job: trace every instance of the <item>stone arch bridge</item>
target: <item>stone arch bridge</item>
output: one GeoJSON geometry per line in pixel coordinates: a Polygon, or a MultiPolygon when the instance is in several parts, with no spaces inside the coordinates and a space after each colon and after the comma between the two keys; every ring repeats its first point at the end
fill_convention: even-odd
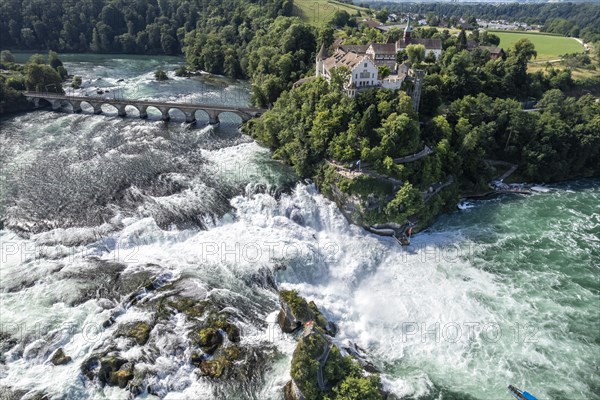
{"type": "Polygon", "coordinates": [[[166,121],[170,119],[169,110],[176,109],[182,112],[185,116],[185,121],[189,123],[196,121],[196,111],[200,110],[205,112],[208,115],[210,124],[219,124],[219,115],[226,112],[238,115],[244,122],[259,116],[267,110],[256,108],[232,107],[215,105],[184,103],[174,103],[159,101],[131,100],[81,96],[69,96],[57,93],[41,92],[25,92],[24,94],[27,99],[34,102],[35,106],[38,107],[40,100],[44,100],[51,104],[53,110],[59,110],[66,104],[71,105],[73,112],[78,113],[82,111],[81,107],[82,103],[87,103],[93,108],[94,114],[102,114],[102,105],[108,104],[116,108],[119,116],[127,116],[126,106],[130,106],[134,107],[138,110],[140,118],[147,118],[147,111],[149,107],[153,107],[162,113],[162,119],[166,121]]]}

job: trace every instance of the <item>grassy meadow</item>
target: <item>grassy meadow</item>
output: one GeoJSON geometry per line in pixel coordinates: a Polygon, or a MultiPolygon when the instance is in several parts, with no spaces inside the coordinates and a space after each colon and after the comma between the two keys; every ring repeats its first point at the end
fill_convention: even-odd
{"type": "Polygon", "coordinates": [[[360,10],[363,15],[368,15],[369,11],[367,9],[356,6],[338,2],[331,0],[294,0],[294,15],[298,16],[303,20],[319,27],[323,25],[329,21],[337,11],[343,10],[347,11],[350,15],[356,15],[360,10]]]}
{"type": "Polygon", "coordinates": [[[506,49],[510,48],[519,40],[523,38],[527,38],[533,43],[538,54],[535,61],[546,61],[558,59],[560,55],[571,53],[579,53],[584,51],[584,46],[573,38],[565,37],[533,32],[518,32],[496,31],[489,31],[500,38],[500,46],[506,49]]]}

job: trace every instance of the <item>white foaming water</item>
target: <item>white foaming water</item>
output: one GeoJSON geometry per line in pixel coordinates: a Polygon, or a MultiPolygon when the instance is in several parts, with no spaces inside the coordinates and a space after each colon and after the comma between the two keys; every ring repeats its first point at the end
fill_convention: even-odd
{"type": "MultiPolygon", "coordinates": [[[[1,331],[23,342],[0,355],[0,386],[39,391],[62,398],[128,398],[128,392],[117,388],[99,388],[81,375],[80,364],[110,340],[123,323],[149,319],[147,313],[102,293],[89,293],[98,280],[110,279],[110,262],[125,263],[124,277],[145,271],[152,276],[170,276],[192,299],[226,299],[233,314],[241,314],[242,346],[276,351],[259,390],[238,398],[280,399],[282,386],[288,381],[294,342],[274,325],[278,304],[275,292],[250,284],[265,267],[275,271],[279,286],[296,289],[340,326],[336,341],[353,341],[366,350],[383,373],[382,380],[389,391],[398,396],[449,398],[508,398],[505,388],[508,383],[529,389],[540,398],[598,398],[597,349],[594,333],[582,334],[581,325],[597,328],[593,305],[598,293],[586,287],[585,263],[593,264],[590,254],[598,254],[597,213],[578,204],[564,205],[577,192],[557,191],[532,197],[519,208],[498,198],[436,225],[436,230],[414,236],[412,247],[400,248],[394,240],[377,237],[347,222],[335,205],[318,194],[312,185],[297,185],[290,195],[277,192],[290,175],[267,151],[245,137],[216,134],[212,128],[189,129],[155,120],[143,121],[88,115],[64,115],[42,111],[14,118],[9,122],[18,135],[0,135],[1,156],[17,154],[11,161],[27,165],[48,156],[67,159],[77,178],[70,187],[57,178],[41,193],[51,199],[70,189],[94,194],[124,172],[144,178],[149,169],[180,190],[143,189],[133,184],[122,192],[130,201],[111,203],[109,217],[94,225],[59,226],[23,239],[6,230],[0,231],[2,266],[0,270],[1,331]],[[177,228],[170,222],[218,208],[221,216],[227,207],[229,202],[234,209],[219,218],[201,220],[208,230],[177,228]],[[582,274],[575,283],[546,258],[566,248],[569,256],[559,262],[582,274]],[[52,366],[47,359],[60,346],[74,361],[64,366],[52,366]],[[506,255],[522,244],[515,243],[516,232],[524,237],[526,262],[506,255]],[[516,229],[510,225],[530,219],[543,226],[543,233],[516,229]],[[114,326],[98,329],[116,310],[121,312],[114,326]],[[569,218],[558,230],[554,221],[558,210],[569,218]],[[584,230],[572,235],[563,234],[564,225],[584,230]],[[528,206],[544,199],[556,199],[556,204],[528,206]],[[227,200],[245,186],[245,194],[227,200]]],[[[182,339],[189,327],[181,316],[153,329],[150,340],[159,351],[148,356],[138,345],[123,351],[139,368],[148,372],[158,399],[201,399],[213,397],[217,383],[197,376],[190,362],[190,351],[182,339]]],[[[173,79],[164,83],[154,82],[151,71],[167,64],[153,60],[141,70],[127,60],[110,61],[95,72],[102,80],[83,83],[87,88],[120,86],[135,98],[193,99],[181,88],[197,80],[173,79]],[[114,70],[121,69],[123,82],[118,82],[114,70]]],[[[80,74],[90,65],[66,65],[71,73],[80,74]]],[[[31,190],[48,181],[44,176],[25,187],[31,190]]],[[[212,84],[220,80],[207,76],[205,81],[212,84]]],[[[214,86],[206,95],[215,98],[214,86]]],[[[219,398],[237,398],[230,393],[219,398]]]]}
{"type": "MultiPolygon", "coordinates": [[[[338,341],[350,340],[365,348],[384,372],[383,381],[387,389],[399,396],[422,396],[431,392],[434,383],[477,398],[500,398],[507,382],[526,383],[529,371],[514,361],[515,354],[538,368],[554,368],[543,355],[554,347],[571,345],[567,339],[559,343],[541,331],[535,342],[514,340],[514,329],[522,316],[532,313],[513,298],[515,290],[492,273],[477,267],[477,261],[486,250],[485,246],[473,250],[472,244],[460,234],[446,231],[415,236],[411,247],[402,249],[392,240],[379,238],[347,223],[334,204],[317,194],[313,186],[297,185],[293,193],[278,200],[265,193],[235,197],[231,202],[235,209],[234,218],[225,218],[209,231],[166,231],[159,229],[151,218],[133,221],[112,236],[117,250],[136,249],[129,260],[130,268],[153,264],[178,276],[193,277],[199,291],[215,286],[223,288],[214,293],[222,296],[246,298],[239,281],[262,267],[286,266],[277,276],[284,287],[297,289],[306,299],[314,300],[327,316],[339,324],[338,341]]],[[[2,316],[2,322],[41,323],[50,329],[61,323],[73,323],[80,327],[91,321],[100,323],[110,315],[92,300],[74,308],[60,304],[70,289],[53,286],[52,276],[28,289],[14,294],[2,293],[4,306],[13,312],[2,316]]],[[[8,364],[2,380],[42,388],[51,394],[85,390],[84,395],[94,397],[97,393],[79,384],[77,366],[53,367],[40,364],[32,348],[24,351],[32,356],[8,364]],[[58,374],[50,373],[50,368],[58,370],[58,374]]],[[[192,398],[210,393],[210,384],[192,377],[189,366],[183,357],[175,360],[167,358],[152,368],[164,371],[155,383],[167,398],[192,398]]],[[[289,372],[289,362],[294,344],[280,337],[274,344],[285,356],[274,363],[272,372],[267,374],[261,398],[277,398],[289,372]]],[[[91,354],[92,347],[79,333],[59,342],[79,361],[91,354]]],[[[2,269],[2,282],[12,282],[26,264],[11,258],[2,269]]],[[[265,304],[257,308],[262,319],[268,320],[278,308],[273,292],[264,291],[265,304]]],[[[246,343],[269,341],[269,333],[251,326],[244,330],[246,343]]],[[[48,271],[61,261],[44,261],[34,269],[48,271]]],[[[101,258],[111,260],[119,257],[111,250],[101,254],[101,258]]],[[[569,386],[585,394],[586,387],[575,381],[569,386]]],[[[175,335],[162,338],[165,346],[173,346],[175,335]]],[[[543,387],[535,387],[540,398],[548,397],[543,387]]],[[[118,389],[112,389],[104,395],[122,396],[118,389]]],[[[243,144],[239,150],[243,153],[250,145],[243,144]]]]}

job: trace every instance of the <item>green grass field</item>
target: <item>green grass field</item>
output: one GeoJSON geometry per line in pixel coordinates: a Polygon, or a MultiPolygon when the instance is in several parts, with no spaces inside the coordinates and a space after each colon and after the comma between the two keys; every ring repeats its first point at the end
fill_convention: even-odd
{"type": "Polygon", "coordinates": [[[341,3],[331,0],[294,0],[294,14],[303,20],[319,27],[323,25],[329,21],[337,11],[343,10],[347,11],[350,15],[354,15],[361,11],[363,15],[367,15],[368,10],[357,6],[341,3]]]}
{"type": "Polygon", "coordinates": [[[541,61],[558,59],[560,55],[571,53],[577,53],[585,51],[583,45],[572,38],[564,37],[532,32],[518,32],[490,31],[500,38],[500,46],[506,49],[510,48],[519,40],[523,38],[527,38],[533,43],[538,54],[534,61],[541,61]]]}

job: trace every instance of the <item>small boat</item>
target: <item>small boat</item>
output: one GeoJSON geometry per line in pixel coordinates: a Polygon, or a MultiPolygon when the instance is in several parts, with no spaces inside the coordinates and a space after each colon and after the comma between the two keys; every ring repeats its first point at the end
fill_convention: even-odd
{"type": "Polygon", "coordinates": [[[464,210],[468,209],[476,207],[474,206],[476,205],[472,202],[466,200],[462,200],[457,204],[457,208],[460,210],[464,210]]]}
{"type": "Polygon", "coordinates": [[[537,398],[528,392],[527,391],[523,391],[509,384],[508,389],[509,391],[513,396],[514,397],[519,400],[538,400],[537,398]]]}

